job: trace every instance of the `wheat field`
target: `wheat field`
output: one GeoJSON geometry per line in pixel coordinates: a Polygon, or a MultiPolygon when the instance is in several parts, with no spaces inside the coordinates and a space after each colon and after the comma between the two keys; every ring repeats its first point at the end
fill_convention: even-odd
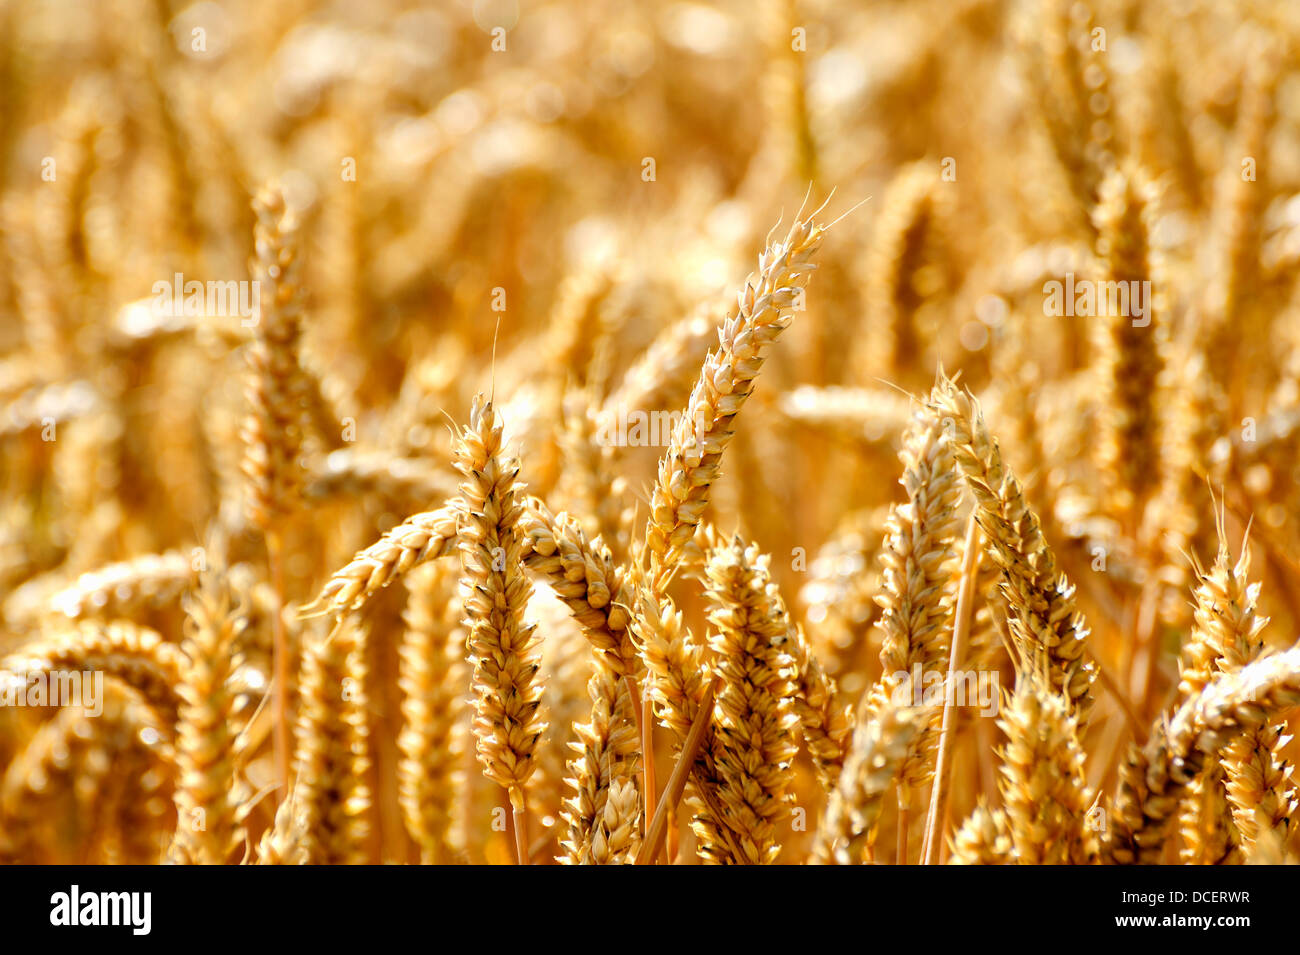
{"type": "Polygon", "coordinates": [[[1282,864],[1300,859],[1294,740],[1300,696],[1300,10],[1287,0],[762,0],[758,2],[174,0],[0,1],[0,861],[27,864],[1282,864]]]}

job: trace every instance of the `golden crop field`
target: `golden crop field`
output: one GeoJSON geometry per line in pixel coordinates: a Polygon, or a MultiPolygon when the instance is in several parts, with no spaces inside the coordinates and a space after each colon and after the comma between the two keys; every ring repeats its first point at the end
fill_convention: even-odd
{"type": "Polygon", "coordinates": [[[1300,854],[1294,742],[1300,699],[1300,6],[1286,0],[529,0],[100,0],[0,0],[0,859],[8,863],[337,864],[1282,864],[1300,854]]]}

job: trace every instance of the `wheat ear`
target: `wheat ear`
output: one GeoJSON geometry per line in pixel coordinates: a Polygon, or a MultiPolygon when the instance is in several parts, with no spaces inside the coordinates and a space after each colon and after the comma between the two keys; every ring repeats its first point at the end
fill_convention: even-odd
{"type": "Polygon", "coordinates": [[[615,566],[612,556],[600,537],[589,539],[578,524],[564,513],[554,516],[540,499],[526,498],[519,525],[524,565],[530,570],[541,575],[566,604],[604,664],[619,675],[636,674],[640,668],[640,662],[628,631],[630,619],[628,609],[633,600],[622,570],[615,566]]]}
{"type": "Polygon", "coordinates": [[[367,861],[372,797],[367,781],[369,777],[368,717],[365,693],[364,633],[353,619],[341,622],[327,635],[308,634],[303,641],[296,739],[294,798],[302,814],[301,847],[309,864],[358,864],[367,861]]]}
{"type": "Polygon", "coordinates": [[[819,781],[828,792],[834,787],[844,762],[853,728],[852,707],[842,696],[835,681],[825,673],[801,627],[796,626],[792,632],[790,648],[795,667],[795,693],[793,701],[794,710],[800,721],[804,743],[813,762],[819,781]]]}
{"type": "Polygon", "coordinates": [[[328,614],[335,617],[362,610],[380,591],[399,579],[413,568],[430,560],[457,554],[457,526],[465,504],[458,498],[454,498],[439,508],[413,515],[381,536],[378,541],[358,552],[352,560],[333,574],[313,601],[300,609],[300,615],[306,617],[328,614]]]}
{"type": "Polygon", "coordinates": [[[600,665],[588,684],[591,707],[589,722],[575,726],[578,740],[570,744],[578,756],[569,763],[568,795],[562,812],[566,827],[560,860],[563,864],[619,864],[631,862],[639,845],[640,804],[633,781],[639,741],[625,682],[607,668],[600,665]]]}
{"type": "Polygon", "coordinates": [[[187,635],[182,647],[186,658],[179,692],[181,699],[176,737],[176,754],[179,773],[175,796],[178,825],[175,844],[180,860],[192,864],[223,864],[229,862],[246,837],[243,824],[248,812],[249,788],[242,775],[244,754],[240,750],[234,725],[236,695],[229,682],[242,661],[239,645],[244,625],[242,609],[234,604],[230,591],[216,572],[208,572],[201,581],[199,590],[187,601],[187,635]]]}
{"type": "Polygon", "coordinates": [[[861,709],[848,757],[819,825],[811,854],[811,861],[817,864],[851,865],[863,863],[888,791],[913,742],[932,717],[933,707],[899,706],[889,699],[866,720],[867,707],[861,709]]]}
{"type": "MultiPolygon", "coordinates": [[[[900,456],[905,466],[901,479],[908,501],[891,509],[881,553],[882,583],[876,601],[883,611],[877,625],[881,635],[882,681],[868,698],[867,706],[879,708],[881,693],[896,691],[902,682],[913,683],[919,673],[946,673],[955,596],[950,592],[954,566],[960,490],[951,446],[940,418],[921,408],[906,434],[900,456]]],[[[939,728],[933,723],[924,729],[900,769],[898,801],[904,820],[912,808],[912,795],[932,778],[939,728]]],[[[900,848],[905,847],[906,825],[900,827],[900,848]]]]}
{"type": "Polygon", "coordinates": [[[1126,166],[1109,174],[1100,185],[1100,200],[1094,214],[1105,281],[1130,289],[1151,288],[1144,317],[1136,317],[1131,299],[1129,308],[1108,309],[1099,325],[1102,339],[1098,350],[1103,428],[1097,443],[1098,467],[1106,483],[1108,509],[1132,534],[1159,473],[1159,435],[1162,427],[1160,382],[1164,364],[1165,315],[1157,303],[1164,297],[1157,295],[1159,277],[1155,275],[1149,240],[1156,213],[1154,188],[1138,168],[1126,166]]]}
{"type": "Polygon", "coordinates": [[[90,620],[68,627],[63,627],[26,645],[0,662],[0,670],[16,673],[86,670],[100,671],[117,678],[139,690],[169,724],[174,719],[180,700],[176,689],[183,684],[184,655],[176,645],[166,641],[156,631],[124,621],[103,622],[90,620]]]}
{"type": "Polygon", "coordinates": [[[1077,719],[1062,696],[1048,689],[1045,677],[1026,660],[1014,692],[1001,708],[999,724],[1008,738],[1002,754],[1002,790],[1007,822],[1017,862],[1024,864],[1092,864],[1097,857],[1096,835],[1084,825],[1090,801],[1084,777],[1084,755],[1079,742],[1077,719]]]}
{"type": "Polygon", "coordinates": [[[539,666],[534,628],[522,621],[530,590],[523,568],[521,539],[518,526],[523,507],[517,477],[519,464],[503,448],[503,426],[490,401],[475,398],[468,425],[456,437],[456,466],[464,478],[461,489],[466,511],[460,538],[462,591],[475,696],[474,732],[478,757],[487,777],[506,789],[516,813],[524,813],[524,785],[534,770],[537,743],[544,727],[538,711],[542,688],[537,678],[539,666]]]}
{"type": "Polygon", "coordinates": [[[803,289],[816,265],[811,261],[820,245],[824,229],[810,218],[796,220],[785,239],[769,246],[759,260],[759,267],[740,294],[737,312],[725,320],[719,331],[719,346],[709,352],[669,446],[659,463],[657,479],[652,491],[645,543],[650,557],[651,583],[657,590],[665,586],[707,507],[710,487],[719,474],[722,455],[733,433],[733,421],[751,391],[770,347],[803,306],[803,289]]]}
{"type": "MultiPolygon", "coordinates": [[[[1191,787],[1192,804],[1201,790],[1212,790],[1205,796],[1220,812],[1207,819],[1204,813],[1193,832],[1218,830],[1238,838],[1243,849],[1249,851],[1261,826],[1275,832],[1285,842],[1295,798],[1288,765],[1282,753],[1284,726],[1263,725],[1250,729],[1231,742],[1224,751],[1221,767],[1211,767],[1191,787]],[[1231,825],[1222,811],[1231,806],[1231,825]]],[[[1247,540],[1235,565],[1231,565],[1220,528],[1220,547],[1214,564],[1208,572],[1197,572],[1200,582],[1196,590],[1193,632],[1186,648],[1179,686],[1180,699],[1186,700],[1202,690],[1216,673],[1233,673],[1256,658],[1265,650],[1261,632],[1269,620],[1256,612],[1261,584],[1249,582],[1250,550],[1247,540]]],[[[1184,825],[1185,840],[1195,849],[1194,840],[1186,839],[1189,827],[1184,825]]]]}
{"type": "Polygon", "coordinates": [[[1103,848],[1106,861],[1122,864],[1149,864],[1161,861],[1166,832],[1192,780],[1204,769],[1207,757],[1214,758],[1234,739],[1266,723],[1271,717],[1300,702],[1300,647],[1284,652],[1261,657],[1237,671],[1219,675],[1196,696],[1186,701],[1166,724],[1158,728],[1144,748],[1131,748],[1121,772],[1112,823],[1107,831],[1103,848]]]}
{"type": "MultiPolygon", "coordinates": [[[[709,693],[710,679],[704,648],[698,644],[684,623],[682,614],[668,597],[656,595],[648,585],[634,587],[637,602],[632,627],[646,671],[648,686],[646,696],[661,724],[673,732],[679,750],[687,740],[707,701],[711,712],[717,705],[709,693]]],[[[712,754],[712,717],[710,713],[691,769],[687,791],[689,801],[695,814],[692,823],[702,854],[717,856],[731,852],[732,838],[716,795],[719,778],[712,754]]]]}
{"type": "Polygon", "coordinates": [[[949,864],[958,865],[1005,865],[1012,861],[1013,847],[1006,812],[1001,809],[990,809],[981,795],[976,807],[959,828],[953,838],[949,864]]]}
{"type": "Polygon", "coordinates": [[[82,574],[71,584],[54,593],[48,600],[47,607],[52,614],[76,620],[92,617],[103,619],[127,619],[147,608],[173,603],[194,581],[195,575],[190,557],[178,551],[169,551],[162,554],[150,554],[111,564],[82,574]]]}
{"type": "Polygon", "coordinates": [[[714,631],[710,643],[715,655],[714,670],[722,685],[717,695],[712,750],[719,781],[717,795],[731,827],[745,836],[739,840],[740,858],[705,857],[708,861],[756,864],[774,863],[781,849],[775,834],[776,821],[787,812],[797,743],[795,729],[799,721],[793,705],[795,662],[790,652],[793,635],[788,614],[768,568],[770,558],[736,538],[732,544],[713,553],[706,568],[711,621],[714,631]]]}
{"type": "Polygon", "coordinates": [[[952,440],[954,456],[976,503],[976,516],[991,556],[1003,571],[1002,592],[1012,612],[1012,632],[1026,659],[1035,659],[1040,651],[1047,654],[1051,686],[1066,697],[1083,723],[1087,720],[1097,668],[1087,655],[1088,625],[1076,605],[1074,586],[1057,569],[1055,558],[1043,535],[1040,520],[1026,502],[1020,481],[1003,462],[998,444],[987,429],[977,400],[944,377],[932,392],[931,405],[952,440]]]}
{"type": "Polygon", "coordinates": [[[409,593],[405,616],[405,628],[399,653],[403,725],[397,742],[401,755],[398,771],[400,801],[406,830],[419,849],[422,862],[430,864],[444,861],[455,787],[463,783],[458,774],[462,742],[456,728],[469,679],[461,660],[465,634],[459,623],[450,564],[431,564],[408,577],[409,593]]]}
{"type": "Polygon", "coordinates": [[[302,373],[298,361],[302,305],[301,266],[297,215],[287,207],[282,191],[274,186],[262,190],[252,202],[256,218],[251,275],[258,288],[260,306],[254,336],[248,351],[250,372],[247,395],[250,412],[243,426],[244,456],[242,467],[248,482],[248,505],[254,524],[265,531],[278,517],[294,507],[299,498],[303,476],[299,459],[303,449],[304,425],[302,373]]]}

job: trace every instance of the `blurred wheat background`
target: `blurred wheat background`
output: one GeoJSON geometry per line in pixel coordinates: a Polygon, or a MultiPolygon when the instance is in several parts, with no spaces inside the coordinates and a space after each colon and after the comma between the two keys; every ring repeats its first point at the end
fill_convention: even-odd
{"type": "Polygon", "coordinates": [[[0,858],[10,862],[348,863],[1293,862],[1300,611],[1300,6],[1281,0],[952,0],[669,2],[0,0],[0,663],[13,705],[33,673],[103,672],[102,706],[0,705],[0,858]],[[1109,282],[1150,289],[1143,312],[1054,314],[1050,289],[1109,282]],[[158,304],[186,283],[258,282],[255,310],[158,304]],[[985,706],[895,693],[900,672],[992,688],[985,706]]]}

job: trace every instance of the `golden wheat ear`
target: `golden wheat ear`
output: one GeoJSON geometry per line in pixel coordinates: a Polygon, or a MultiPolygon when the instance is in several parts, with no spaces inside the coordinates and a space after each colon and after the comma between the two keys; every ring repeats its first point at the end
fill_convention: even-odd
{"type": "Polygon", "coordinates": [[[457,434],[455,463],[463,478],[461,493],[465,503],[464,523],[458,538],[462,570],[461,591],[468,634],[466,643],[472,665],[476,714],[473,723],[477,755],[486,776],[506,790],[515,814],[517,861],[524,864],[528,859],[526,783],[536,768],[535,752],[544,725],[540,712],[541,687],[535,629],[523,619],[531,588],[525,576],[520,521],[525,509],[518,480],[519,463],[504,447],[503,425],[491,402],[476,398],[468,424],[457,434]]]}

